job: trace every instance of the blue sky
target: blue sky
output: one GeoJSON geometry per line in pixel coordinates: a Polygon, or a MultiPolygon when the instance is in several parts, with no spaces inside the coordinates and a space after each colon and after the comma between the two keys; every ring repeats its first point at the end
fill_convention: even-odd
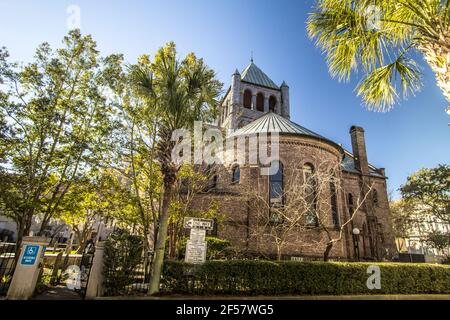
{"type": "Polygon", "coordinates": [[[424,63],[424,88],[417,96],[403,102],[387,113],[368,112],[354,92],[355,83],[343,84],[330,79],[324,57],[307,37],[305,30],[305,20],[314,1],[236,1],[229,0],[153,1],[55,1],[32,1],[0,0],[0,46],[8,47],[12,59],[26,62],[32,59],[34,50],[39,43],[46,41],[55,47],[60,45],[62,37],[67,33],[67,8],[71,5],[78,5],[81,11],[81,32],[92,34],[102,54],[123,53],[128,62],[134,62],[138,55],[145,53],[152,54],[167,41],[175,41],[181,54],[193,51],[218,73],[218,78],[228,87],[232,72],[237,68],[241,71],[249,62],[253,50],[255,63],[279,85],[284,79],[290,87],[292,120],[337,142],[351,151],[349,132],[351,124],[365,127],[367,150],[370,162],[376,166],[385,167],[388,177],[388,190],[395,192],[409,174],[423,167],[431,167],[441,163],[449,163],[450,155],[450,118],[444,111],[448,104],[435,84],[433,73],[424,63]]]}

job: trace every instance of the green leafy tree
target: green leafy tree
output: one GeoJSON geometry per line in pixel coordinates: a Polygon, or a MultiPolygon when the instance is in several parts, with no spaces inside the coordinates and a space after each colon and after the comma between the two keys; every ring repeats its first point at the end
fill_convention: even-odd
{"type": "Polygon", "coordinates": [[[75,181],[72,188],[68,191],[61,205],[60,214],[57,216],[64,221],[67,225],[71,226],[78,244],[78,254],[83,252],[94,228],[95,223],[113,215],[111,213],[114,209],[115,202],[111,200],[112,190],[107,189],[111,187],[107,179],[103,179],[100,175],[93,175],[90,180],[75,181]]]}
{"type": "Polygon", "coordinates": [[[9,55],[5,48],[0,50],[0,157],[0,192],[1,202],[6,214],[15,220],[18,226],[18,247],[23,236],[28,234],[33,217],[38,214],[42,217],[41,234],[51,218],[58,214],[61,203],[73,183],[101,161],[108,146],[108,138],[114,120],[111,115],[112,103],[109,98],[110,91],[119,85],[118,74],[121,69],[122,57],[118,55],[111,55],[105,58],[100,57],[94,40],[89,36],[82,36],[78,30],[72,30],[64,39],[62,48],[53,51],[48,43],[44,43],[37,48],[33,62],[26,65],[8,62],[9,55]]]}
{"type": "Polygon", "coordinates": [[[365,0],[318,0],[307,22],[307,27],[310,37],[316,40],[316,44],[326,55],[331,76],[341,81],[349,81],[353,72],[362,75],[356,91],[370,109],[385,111],[391,109],[401,96],[405,97],[418,91],[422,85],[420,69],[416,57],[422,55],[435,74],[438,85],[447,100],[450,101],[450,0],[385,0],[381,1],[365,0]]]}
{"type": "Polygon", "coordinates": [[[390,202],[389,204],[391,217],[396,238],[405,238],[409,236],[412,229],[416,225],[421,221],[420,213],[417,210],[417,205],[414,201],[402,199],[390,202]]]}
{"type": "Polygon", "coordinates": [[[198,194],[204,192],[210,183],[211,179],[211,172],[208,172],[200,166],[194,166],[190,164],[183,164],[178,173],[176,183],[174,189],[174,195],[171,204],[170,209],[168,233],[168,257],[172,259],[179,256],[179,247],[178,242],[183,237],[185,229],[183,224],[185,217],[194,217],[214,219],[218,223],[223,220],[223,216],[218,213],[218,206],[215,201],[211,202],[207,210],[196,210],[193,205],[197,198],[198,194]]]}
{"type": "Polygon", "coordinates": [[[134,75],[133,81],[141,94],[155,100],[154,106],[158,109],[157,148],[156,158],[159,163],[163,181],[161,211],[158,221],[158,230],[151,281],[149,290],[150,294],[158,293],[166,245],[170,206],[180,164],[175,163],[170,156],[175,143],[170,139],[174,130],[184,128],[188,129],[193,126],[195,120],[210,120],[215,114],[215,109],[222,85],[215,77],[215,73],[205,65],[202,59],[198,59],[193,53],[188,54],[181,62],[178,58],[175,43],[169,43],[156,53],[155,57],[149,68],[133,67],[131,71],[134,75]]]}
{"type": "Polygon", "coordinates": [[[450,246],[450,234],[449,232],[445,233],[437,231],[433,231],[433,232],[429,234],[426,241],[432,247],[442,252],[446,252],[448,256],[449,252],[450,246]]]}
{"type": "Polygon", "coordinates": [[[450,166],[446,165],[438,165],[437,167],[422,169],[408,177],[406,183],[401,186],[400,189],[402,196],[405,200],[414,202],[416,210],[428,214],[435,216],[443,221],[450,222],[450,166]]]}
{"type": "Polygon", "coordinates": [[[120,97],[119,108],[119,115],[122,124],[118,128],[117,141],[114,156],[115,160],[111,168],[124,180],[130,196],[134,212],[130,212],[132,216],[136,217],[136,224],[139,228],[138,232],[144,236],[144,252],[151,251],[151,244],[155,244],[157,232],[159,214],[162,191],[162,178],[159,164],[156,160],[157,146],[157,131],[158,115],[157,100],[154,93],[149,94],[140,86],[135,85],[135,79],[140,76],[151,73],[151,64],[148,56],[144,55],[138,59],[137,64],[130,66],[130,72],[124,76],[125,86],[115,93],[120,97]]]}

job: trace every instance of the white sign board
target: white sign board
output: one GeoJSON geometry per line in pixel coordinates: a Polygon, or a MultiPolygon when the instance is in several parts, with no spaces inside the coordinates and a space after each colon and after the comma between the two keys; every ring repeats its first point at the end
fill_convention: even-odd
{"type": "Polygon", "coordinates": [[[205,241],[206,231],[207,230],[193,228],[190,232],[190,239],[188,239],[192,242],[200,243],[205,241]]]}
{"type": "Polygon", "coordinates": [[[201,242],[194,242],[188,239],[186,247],[185,261],[186,263],[195,264],[201,264],[205,262],[206,260],[207,243],[205,241],[201,242]]]}
{"type": "Polygon", "coordinates": [[[214,224],[214,220],[212,219],[206,219],[190,217],[185,217],[184,220],[184,228],[193,228],[207,230],[213,230],[214,224]]]}

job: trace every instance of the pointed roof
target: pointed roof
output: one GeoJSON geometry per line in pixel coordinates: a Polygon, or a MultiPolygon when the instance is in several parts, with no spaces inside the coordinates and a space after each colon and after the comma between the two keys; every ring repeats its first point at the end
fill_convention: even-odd
{"type": "Polygon", "coordinates": [[[279,88],[263,71],[254,64],[253,59],[247,67],[246,67],[242,73],[241,79],[242,81],[266,87],[273,89],[279,90],[279,88]]]}

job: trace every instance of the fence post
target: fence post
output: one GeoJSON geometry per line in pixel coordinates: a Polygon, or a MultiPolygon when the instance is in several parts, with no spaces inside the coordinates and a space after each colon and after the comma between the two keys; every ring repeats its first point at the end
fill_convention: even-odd
{"type": "Polygon", "coordinates": [[[45,253],[46,247],[49,243],[49,239],[42,237],[24,237],[22,244],[21,252],[16,267],[7,295],[7,299],[18,300],[23,300],[31,298],[33,296],[40,272],[43,267],[43,258],[45,253]]]}
{"type": "Polygon", "coordinates": [[[95,251],[90,272],[86,290],[85,299],[92,299],[103,295],[103,258],[105,241],[98,241],[95,247],[95,251]]]}

